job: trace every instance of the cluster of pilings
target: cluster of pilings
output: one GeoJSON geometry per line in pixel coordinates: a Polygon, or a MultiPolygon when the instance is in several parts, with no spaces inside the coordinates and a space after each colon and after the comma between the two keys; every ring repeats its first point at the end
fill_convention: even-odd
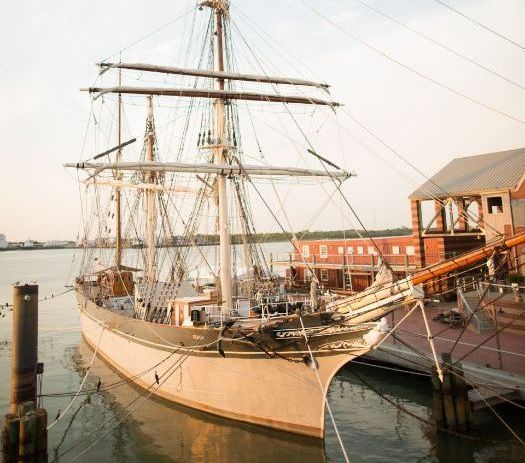
{"type": "Polygon", "coordinates": [[[37,374],[44,372],[42,364],[38,364],[37,354],[38,350],[38,285],[26,285],[14,286],[13,317],[12,359],[11,396],[10,412],[4,416],[4,423],[2,433],[2,463],[25,462],[48,462],[47,441],[47,413],[45,409],[37,407],[37,374]]]}
{"type": "Polygon", "coordinates": [[[432,369],[433,399],[433,407],[434,417],[439,428],[452,431],[467,432],[472,426],[472,412],[468,396],[468,388],[464,378],[463,370],[461,365],[453,365],[451,356],[447,353],[441,353],[442,360],[440,372],[435,365],[432,369]]]}

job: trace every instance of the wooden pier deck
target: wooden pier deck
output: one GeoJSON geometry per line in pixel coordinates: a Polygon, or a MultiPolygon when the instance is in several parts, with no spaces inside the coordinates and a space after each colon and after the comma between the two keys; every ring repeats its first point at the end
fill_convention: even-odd
{"type": "MultiPolygon", "coordinates": [[[[462,334],[462,328],[450,326],[434,320],[437,315],[457,305],[453,303],[442,303],[425,307],[431,333],[438,357],[442,352],[449,353],[457,340],[452,355],[454,361],[461,359],[467,383],[487,386],[488,388],[479,387],[468,395],[475,410],[501,401],[498,396],[504,397],[510,400],[517,399],[525,400],[525,331],[522,335],[520,330],[505,330],[495,336],[496,329],[478,333],[468,327],[462,334]]],[[[415,370],[428,372],[434,363],[421,312],[417,310],[398,328],[396,339],[390,338],[378,349],[372,351],[366,355],[367,358],[415,370]]],[[[400,309],[387,317],[391,328],[406,314],[406,309],[400,309]]],[[[510,295],[507,299],[514,310],[525,310],[525,303],[514,303],[510,295]]]]}

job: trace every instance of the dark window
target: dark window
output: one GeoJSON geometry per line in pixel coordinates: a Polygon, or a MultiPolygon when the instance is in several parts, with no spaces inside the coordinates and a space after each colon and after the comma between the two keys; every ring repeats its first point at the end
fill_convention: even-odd
{"type": "Polygon", "coordinates": [[[503,211],[502,197],[498,196],[496,197],[489,197],[487,198],[487,202],[488,210],[489,214],[495,214],[502,213],[503,211]]]}

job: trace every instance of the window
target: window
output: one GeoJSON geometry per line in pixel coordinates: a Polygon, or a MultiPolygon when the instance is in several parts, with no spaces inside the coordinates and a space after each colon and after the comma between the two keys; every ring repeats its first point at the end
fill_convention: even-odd
{"type": "Polygon", "coordinates": [[[352,255],[353,253],[353,247],[348,247],[347,250],[347,254],[352,255]]]}
{"type": "Polygon", "coordinates": [[[309,246],[307,245],[303,245],[302,248],[302,256],[305,257],[309,257],[309,246]]]}
{"type": "Polygon", "coordinates": [[[372,246],[368,246],[368,250],[367,251],[369,255],[375,255],[376,253],[376,251],[374,247],[372,246]]]}
{"type": "Polygon", "coordinates": [[[406,255],[412,256],[415,255],[415,247],[413,246],[406,246],[406,255]]]}
{"type": "Polygon", "coordinates": [[[328,249],[326,245],[320,245],[319,248],[320,257],[323,258],[327,258],[328,256],[328,249]]]}
{"type": "Polygon", "coordinates": [[[321,281],[326,282],[329,280],[328,269],[321,269],[321,281]]]}
{"type": "Polygon", "coordinates": [[[363,255],[364,251],[363,247],[362,246],[358,246],[357,249],[358,256],[359,255],[363,255]]]}
{"type": "Polygon", "coordinates": [[[487,198],[487,202],[488,210],[489,214],[498,214],[503,213],[503,208],[502,197],[498,196],[499,197],[489,197],[487,198]]]}
{"type": "Polygon", "coordinates": [[[344,248],[343,246],[339,246],[338,249],[338,254],[342,255],[343,253],[344,255],[344,248]]]}
{"type": "Polygon", "coordinates": [[[399,255],[400,253],[400,247],[398,246],[392,246],[392,254],[395,255],[399,255]]]}

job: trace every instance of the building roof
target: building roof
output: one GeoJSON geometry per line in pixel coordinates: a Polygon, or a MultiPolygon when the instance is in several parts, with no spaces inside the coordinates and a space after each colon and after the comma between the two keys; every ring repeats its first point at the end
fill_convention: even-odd
{"type": "Polygon", "coordinates": [[[514,191],[519,187],[525,173],[525,148],[465,157],[455,158],[409,196],[409,198],[422,200],[436,197],[442,199],[455,196],[478,194],[489,191],[510,189],[514,191]]]}

